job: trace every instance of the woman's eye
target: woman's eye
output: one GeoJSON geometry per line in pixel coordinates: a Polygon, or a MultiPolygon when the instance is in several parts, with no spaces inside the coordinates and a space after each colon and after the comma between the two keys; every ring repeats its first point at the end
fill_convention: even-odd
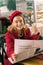
{"type": "Polygon", "coordinates": [[[20,24],[22,21],[23,20],[20,20],[20,24]]]}
{"type": "Polygon", "coordinates": [[[18,23],[18,21],[15,21],[15,23],[18,23]]]}

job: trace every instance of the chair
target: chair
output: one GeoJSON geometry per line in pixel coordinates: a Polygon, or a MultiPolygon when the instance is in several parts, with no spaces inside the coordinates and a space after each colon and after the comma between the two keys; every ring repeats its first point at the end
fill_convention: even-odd
{"type": "Polygon", "coordinates": [[[1,57],[1,61],[3,65],[4,65],[4,60],[3,62],[4,57],[4,53],[2,52],[5,52],[4,48],[4,44],[5,40],[3,35],[1,38],[0,36],[0,48],[1,54],[0,52],[1,57]]]}
{"type": "Polygon", "coordinates": [[[0,36],[0,49],[2,49],[1,58],[2,62],[1,60],[2,64],[3,65],[11,65],[11,64],[8,60],[8,58],[5,50],[6,44],[5,43],[5,39],[3,35],[1,38],[0,36]]]}

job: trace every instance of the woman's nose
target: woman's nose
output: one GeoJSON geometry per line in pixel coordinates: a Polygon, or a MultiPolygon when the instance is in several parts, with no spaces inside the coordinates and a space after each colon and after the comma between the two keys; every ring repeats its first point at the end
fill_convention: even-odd
{"type": "Polygon", "coordinates": [[[20,21],[19,23],[18,21],[18,25],[21,25],[20,21]]]}

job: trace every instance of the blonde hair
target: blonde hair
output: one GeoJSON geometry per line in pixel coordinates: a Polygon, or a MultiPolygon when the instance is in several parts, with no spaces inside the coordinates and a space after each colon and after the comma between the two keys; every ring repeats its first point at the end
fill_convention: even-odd
{"type": "Polygon", "coordinates": [[[14,29],[12,25],[10,25],[9,27],[8,25],[7,31],[8,31],[12,32],[14,29]]]}

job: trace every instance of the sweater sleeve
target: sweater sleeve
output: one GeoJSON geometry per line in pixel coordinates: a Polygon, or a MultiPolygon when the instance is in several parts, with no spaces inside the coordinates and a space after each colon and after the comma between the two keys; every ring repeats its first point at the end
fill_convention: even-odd
{"type": "Polygon", "coordinates": [[[32,34],[31,36],[31,31],[29,30],[30,35],[30,39],[34,40],[38,40],[40,35],[39,31],[37,34],[32,34]]]}
{"type": "Polygon", "coordinates": [[[40,33],[36,33],[38,34],[33,34],[31,37],[31,39],[36,40],[38,40],[40,35],[40,33]]]}
{"type": "Polygon", "coordinates": [[[10,33],[6,33],[5,37],[6,41],[7,51],[6,52],[8,57],[11,57],[11,54],[14,53],[14,39],[13,39],[11,34],[10,33]]]}
{"type": "Polygon", "coordinates": [[[29,28],[27,28],[24,33],[25,40],[26,39],[36,40],[40,39],[39,38],[40,33],[35,34],[31,34],[31,32],[29,28]]]}

